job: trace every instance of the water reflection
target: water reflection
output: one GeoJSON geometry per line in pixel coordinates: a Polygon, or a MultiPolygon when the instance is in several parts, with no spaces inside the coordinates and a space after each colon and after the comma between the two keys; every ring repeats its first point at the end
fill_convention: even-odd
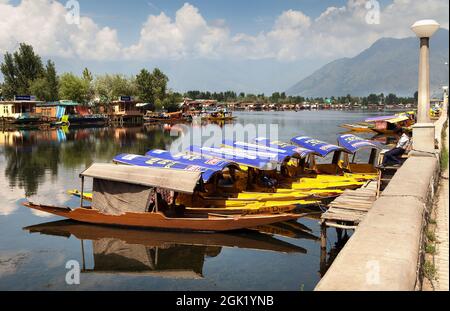
{"type": "Polygon", "coordinates": [[[59,236],[68,238],[73,236],[81,241],[80,249],[82,261],[82,272],[87,273],[97,272],[102,273],[118,273],[154,275],[159,277],[180,278],[203,278],[203,266],[206,258],[219,256],[223,247],[233,247],[285,253],[306,253],[306,249],[277,239],[269,235],[256,232],[244,232],[229,234],[193,233],[167,232],[118,228],[84,224],[68,220],[63,220],[35,225],[23,228],[31,233],[38,233],[46,235],[59,236]],[[92,254],[84,254],[86,240],[92,241],[92,254]],[[85,258],[93,254],[94,261],[93,267],[87,267],[85,258]]]}
{"type": "MultiPolygon", "coordinates": [[[[293,222],[258,228],[261,233],[249,232],[236,234],[200,235],[180,233],[170,234],[112,228],[83,227],[79,224],[44,224],[28,228],[45,234],[31,234],[20,229],[30,224],[59,219],[54,217],[48,220],[42,220],[42,216],[21,206],[24,196],[31,196],[30,200],[45,204],[75,206],[79,201],[68,196],[66,190],[79,187],[78,173],[93,162],[109,162],[118,152],[143,154],[150,148],[169,148],[177,138],[190,135],[194,129],[203,129],[205,124],[199,123],[187,127],[152,124],[139,127],[70,128],[52,129],[15,129],[0,131],[0,210],[0,289],[16,289],[95,289],[122,290],[126,289],[213,290],[312,290],[320,278],[320,245],[317,241],[320,231],[318,220],[319,215],[311,215],[293,222]],[[81,241],[83,241],[86,263],[85,270],[121,271],[119,277],[114,274],[86,273],[80,287],[70,287],[65,282],[65,261],[82,257],[81,241]],[[142,271],[137,275],[158,271],[190,271],[188,275],[198,278],[203,274],[203,279],[189,279],[146,277],[132,277],[138,273],[126,269],[142,271]],[[58,235],[71,237],[70,239],[58,238],[58,235]],[[122,276],[131,272],[133,276],[122,276]],[[104,241],[103,247],[99,241],[104,241]]],[[[366,118],[366,113],[322,111],[318,112],[304,112],[236,113],[239,124],[278,124],[279,139],[285,141],[296,135],[307,135],[336,144],[336,135],[342,131],[339,124],[356,122],[366,118]]],[[[332,230],[328,235],[330,249],[337,240],[336,233],[332,230]]],[[[229,128],[232,124],[218,124],[219,128],[229,128]]]]}
{"type": "Polygon", "coordinates": [[[9,182],[10,187],[24,188],[26,197],[37,193],[39,185],[43,183],[47,174],[54,177],[58,175],[58,170],[62,165],[62,169],[73,169],[82,168],[89,165],[95,161],[109,162],[117,153],[125,152],[143,154],[150,148],[166,148],[173,139],[168,132],[162,130],[161,126],[156,127],[108,128],[70,129],[20,130],[0,132],[0,144],[4,158],[4,173],[9,182]]]}

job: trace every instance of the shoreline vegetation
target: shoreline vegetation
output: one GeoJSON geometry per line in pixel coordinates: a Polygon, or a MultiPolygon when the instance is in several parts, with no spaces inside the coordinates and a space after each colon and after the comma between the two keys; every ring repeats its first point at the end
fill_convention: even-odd
{"type": "Polygon", "coordinates": [[[182,93],[173,91],[167,87],[169,79],[160,69],[156,68],[151,71],[143,69],[136,75],[111,74],[93,75],[88,68],[84,68],[81,77],[69,72],[58,75],[53,61],[49,60],[44,65],[40,56],[35,53],[32,46],[22,43],[17,51],[13,53],[6,53],[0,67],[4,80],[0,85],[0,99],[4,101],[11,100],[17,95],[34,95],[37,100],[45,102],[55,102],[61,100],[69,100],[91,108],[94,113],[98,113],[100,106],[111,108],[112,103],[121,97],[126,96],[131,98],[138,103],[147,103],[146,108],[151,111],[163,111],[172,112],[180,110],[180,104],[188,102],[195,102],[196,109],[200,109],[213,106],[218,104],[231,110],[290,110],[313,109],[368,109],[375,110],[412,108],[416,106],[417,98],[417,93],[410,97],[400,97],[394,94],[371,94],[362,97],[350,95],[326,98],[322,97],[311,98],[300,96],[289,96],[284,92],[275,92],[271,95],[246,93],[233,91],[215,92],[193,90],[182,93]]]}

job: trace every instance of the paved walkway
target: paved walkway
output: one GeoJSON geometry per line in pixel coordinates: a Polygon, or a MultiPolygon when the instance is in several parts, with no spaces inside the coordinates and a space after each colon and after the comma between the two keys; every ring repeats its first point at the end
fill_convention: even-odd
{"type": "MultiPolygon", "coordinates": [[[[437,253],[434,259],[437,272],[437,280],[435,283],[435,290],[440,291],[449,291],[449,195],[448,166],[446,170],[442,175],[440,182],[439,192],[439,196],[436,213],[436,220],[437,226],[436,230],[437,246],[437,253]]],[[[447,132],[446,145],[448,150],[449,129],[447,126],[447,132]]]]}

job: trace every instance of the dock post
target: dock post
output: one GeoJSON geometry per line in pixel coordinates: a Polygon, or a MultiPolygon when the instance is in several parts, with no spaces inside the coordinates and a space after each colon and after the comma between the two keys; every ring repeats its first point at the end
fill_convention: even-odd
{"type": "Polygon", "coordinates": [[[326,238],[327,230],[325,221],[321,221],[321,241],[320,260],[320,273],[321,277],[326,273],[327,267],[327,251],[326,244],[327,236],[326,238]]]}
{"type": "Polygon", "coordinates": [[[326,249],[327,243],[326,245],[327,237],[327,230],[325,221],[322,221],[321,224],[321,247],[322,249],[326,249]]]}

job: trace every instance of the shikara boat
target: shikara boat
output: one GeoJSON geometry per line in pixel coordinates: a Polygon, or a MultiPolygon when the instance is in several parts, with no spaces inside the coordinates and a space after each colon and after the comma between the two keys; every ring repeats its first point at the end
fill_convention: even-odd
{"type": "MultiPolygon", "coordinates": [[[[358,183],[354,186],[360,186],[359,182],[352,177],[343,175],[339,176],[329,174],[319,179],[318,174],[323,174],[326,172],[309,169],[306,170],[305,161],[307,156],[322,155],[313,150],[292,145],[277,149],[280,151],[273,151],[274,147],[265,146],[271,150],[262,147],[250,147],[251,144],[246,144],[244,148],[240,148],[225,145],[219,148],[215,147],[208,147],[192,146],[188,149],[194,153],[209,157],[219,157],[229,159],[239,164],[241,168],[245,167],[248,173],[247,180],[247,190],[254,192],[261,192],[264,188],[270,188],[273,193],[278,189],[283,188],[287,188],[293,191],[304,190],[345,188],[352,187],[351,183],[358,183]],[[290,173],[285,173],[289,170],[288,165],[291,160],[295,160],[294,171],[290,173]],[[258,187],[261,180],[270,182],[272,185],[263,184],[262,187],[258,187]],[[276,169],[281,166],[281,173],[276,169]]],[[[343,148],[336,146],[339,151],[344,151],[343,148]]],[[[341,172],[340,168],[336,167],[335,170],[341,172]]],[[[322,168],[326,165],[319,165],[322,168]]]]}
{"type": "Polygon", "coordinates": [[[335,175],[341,175],[342,169],[338,165],[339,159],[341,158],[341,154],[347,151],[342,147],[319,140],[306,136],[299,136],[291,138],[291,142],[304,148],[312,150],[321,157],[326,158],[329,154],[333,154],[331,163],[317,163],[315,157],[311,157],[310,162],[310,168],[318,174],[335,175]]]}
{"type": "Polygon", "coordinates": [[[338,136],[338,144],[346,149],[349,152],[344,154],[344,159],[342,162],[341,167],[345,170],[352,173],[362,174],[366,174],[374,176],[377,176],[378,171],[375,167],[377,163],[376,162],[378,158],[378,151],[382,149],[381,144],[368,140],[362,138],[351,134],[346,134],[338,136]],[[364,150],[369,150],[369,157],[367,163],[356,163],[357,153],[364,150]],[[349,155],[352,155],[352,158],[350,159],[349,155]]]}
{"type": "MultiPolygon", "coordinates": [[[[194,197],[190,196],[177,198],[177,203],[185,205],[185,211],[190,214],[200,214],[215,213],[225,215],[240,215],[263,214],[277,214],[292,211],[301,208],[308,208],[319,207],[322,201],[318,199],[305,200],[299,199],[288,194],[284,194],[282,193],[270,200],[269,198],[261,198],[255,197],[246,199],[222,198],[215,198],[201,199],[197,196],[194,197]]],[[[88,192],[83,194],[84,199],[88,201],[92,201],[93,194],[88,192]]],[[[77,190],[70,190],[68,193],[75,196],[80,197],[82,193],[77,190]]],[[[330,200],[335,198],[335,196],[329,196],[330,200]]],[[[299,215],[301,218],[303,215],[299,215]]]]}
{"type": "Polygon", "coordinates": [[[372,127],[368,125],[356,124],[343,124],[339,126],[353,132],[372,132],[372,127]]]}
{"type": "Polygon", "coordinates": [[[82,182],[80,207],[73,209],[61,207],[36,204],[29,202],[23,204],[27,207],[78,221],[90,223],[123,226],[180,230],[207,231],[224,231],[235,230],[299,218],[299,215],[285,213],[270,215],[239,215],[233,216],[211,213],[197,214],[193,215],[184,210],[182,206],[177,206],[162,199],[161,191],[166,190],[175,193],[185,193],[192,194],[202,181],[201,172],[163,169],[133,166],[96,163],[80,174],[82,182]],[[88,207],[83,206],[84,177],[93,177],[93,188],[92,205],[88,207]]]}
{"type": "Polygon", "coordinates": [[[405,113],[400,113],[395,115],[375,117],[366,119],[365,122],[372,123],[375,125],[372,128],[373,131],[380,134],[394,134],[400,129],[405,128],[409,128],[414,122],[414,114],[409,112],[405,113]]]}
{"type": "Polygon", "coordinates": [[[312,174],[308,172],[299,178],[298,172],[304,173],[305,159],[308,156],[321,154],[309,149],[284,143],[263,145],[240,142],[224,142],[223,147],[218,148],[212,147],[190,146],[187,152],[173,155],[168,151],[157,149],[151,150],[144,155],[122,154],[115,156],[113,161],[117,163],[147,167],[153,167],[203,172],[204,189],[196,192],[194,196],[180,195],[178,200],[180,204],[187,206],[186,210],[195,213],[203,213],[205,209],[212,208],[216,213],[235,214],[277,213],[303,207],[319,206],[322,201],[329,201],[331,197],[335,197],[341,193],[337,190],[349,188],[353,189],[361,186],[363,182],[351,176],[343,174],[339,176],[312,174]],[[288,171],[285,167],[294,159],[297,165],[293,174],[294,178],[287,177],[277,172],[277,166],[281,166],[283,170],[288,171]],[[273,181],[273,185],[263,184],[261,180],[273,181]],[[246,190],[251,192],[242,193],[246,190]]]}
{"type": "Polygon", "coordinates": [[[202,120],[211,121],[231,121],[237,118],[231,114],[233,113],[231,112],[225,112],[219,111],[215,111],[213,112],[207,113],[201,116],[202,120]]]}
{"type": "Polygon", "coordinates": [[[183,120],[183,113],[180,111],[176,112],[166,113],[151,112],[147,111],[145,115],[143,116],[144,122],[148,123],[161,122],[169,122],[167,123],[174,122],[178,122],[182,120],[183,120]]]}

